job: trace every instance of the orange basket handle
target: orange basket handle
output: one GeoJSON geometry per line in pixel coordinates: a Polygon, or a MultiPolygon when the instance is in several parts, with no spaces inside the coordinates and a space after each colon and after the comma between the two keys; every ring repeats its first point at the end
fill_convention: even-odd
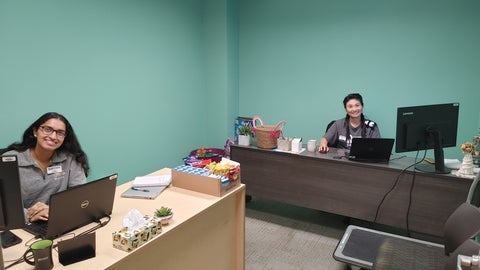
{"type": "Polygon", "coordinates": [[[279,121],[277,124],[276,126],[275,124],[274,131],[279,130],[281,130],[281,127],[286,124],[286,121],[282,120],[283,121],[279,121]]]}

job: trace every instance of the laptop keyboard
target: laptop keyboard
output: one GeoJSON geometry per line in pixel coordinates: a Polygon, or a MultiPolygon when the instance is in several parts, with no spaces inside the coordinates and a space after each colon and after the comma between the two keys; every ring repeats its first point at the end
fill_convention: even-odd
{"type": "Polygon", "coordinates": [[[47,234],[48,222],[44,221],[37,221],[39,222],[34,222],[26,225],[24,229],[29,232],[33,234],[37,237],[39,237],[43,239],[45,239],[47,234]]]}

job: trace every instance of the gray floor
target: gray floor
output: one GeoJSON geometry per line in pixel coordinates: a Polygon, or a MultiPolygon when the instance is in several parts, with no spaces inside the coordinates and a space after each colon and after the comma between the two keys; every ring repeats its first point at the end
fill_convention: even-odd
{"type": "MultiPolygon", "coordinates": [[[[247,270],[268,270],[272,269],[285,270],[304,270],[314,269],[337,270],[350,269],[348,266],[335,260],[332,255],[348,224],[361,226],[405,236],[409,236],[423,240],[442,243],[442,238],[415,233],[409,234],[404,230],[387,226],[354,219],[346,219],[345,217],[315,210],[272,201],[254,197],[246,206],[245,266],[247,270]]],[[[359,270],[357,266],[350,266],[354,270],[359,270]]]]}
{"type": "Polygon", "coordinates": [[[314,210],[278,203],[257,198],[253,198],[251,202],[246,204],[246,231],[245,264],[247,270],[265,270],[269,269],[282,270],[307,270],[312,269],[339,270],[348,269],[346,265],[333,259],[332,254],[346,227],[343,217],[314,210]]]}

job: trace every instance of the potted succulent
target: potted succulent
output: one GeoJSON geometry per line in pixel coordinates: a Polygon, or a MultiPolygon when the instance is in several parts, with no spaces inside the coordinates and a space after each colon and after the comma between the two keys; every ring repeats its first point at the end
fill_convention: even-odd
{"type": "Polygon", "coordinates": [[[249,146],[251,141],[252,127],[249,125],[242,125],[238,127],[238,135],[239,133],[238,140],[238,144],[241,145],[245,146],[249,146]]]}
{"type": "Polygon", "coordinates": [[[155,214],[155,216],[160,218],[162,225],[167,225],[172,217],[173,215],[172,209],[167,207],[162,206],[160,209],[156,209],[155,214]]]}

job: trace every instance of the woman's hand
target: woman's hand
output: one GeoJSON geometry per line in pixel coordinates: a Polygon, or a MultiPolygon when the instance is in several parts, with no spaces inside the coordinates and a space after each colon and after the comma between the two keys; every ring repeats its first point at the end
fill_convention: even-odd
{"type": "Polygon", "coordinates": [[[44,221],[48,220],[49,208],[49,206],[44,203],[40,202],[37,202],[31,207],[27,210],[27,215],[28,219],[30,222],[39,221],[44,221]]]}
{"type": "Polygon", "coordinates": [[[329,151],[328,142],[325,138],[322,137],[320,141],[319,149],[318,149],[320,153],[327,153],[329,151]]]}
{"type": "Polygon", "coordinates": [[[319,148],[319,152],[322,153],[327,153],[329,151],[329,147],[328,146],[320,145],[319,148]]]}

